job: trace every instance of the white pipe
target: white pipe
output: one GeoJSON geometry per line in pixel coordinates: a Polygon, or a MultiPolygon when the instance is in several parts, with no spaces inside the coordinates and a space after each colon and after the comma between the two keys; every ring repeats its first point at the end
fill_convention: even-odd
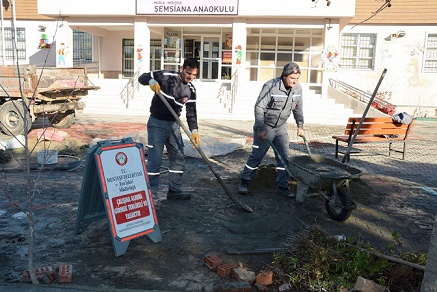
{"type": "Polygon", "coordinates": [[[19,60],[17,48],[17,37],[16,20],[16,15],[15,4],[15,0],[12,0],[12,15],[13,21],[14,37],[15,35],[13,42],[14,40],[14,49],[16,49],[15,53],[17,54],[16,59],[17,57],[17,63],[19,63],[19,60]]]}
{"type": "Polygon", "coordinates": [[[4,15],[3,11],[4,7],[2,2],[1,13],[1,26],[2,44],[2,64],[4,67],[5,63],[5,42],[4,25],[4,15]]]}

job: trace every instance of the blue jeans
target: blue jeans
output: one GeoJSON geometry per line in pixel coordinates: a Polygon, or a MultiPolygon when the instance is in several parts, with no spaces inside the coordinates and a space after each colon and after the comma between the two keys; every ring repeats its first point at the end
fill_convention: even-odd
{"type": "MultiPolygon", "coordinates": [[[[244,168],[240,175],[240,179],[250,181],[253,179],[259,166],[270,147],[270,145],[267,141],[259,139],[257,131],[254,128],[252,151],[248,158],[244,168]]],[[[266,136],[273,144],[286,163],[288,161],[289,153],[289,139],[286,124],[278,128],[273,128],[266,126],[266,136]]],[[[275,154],[277,169],[277,186],[281,188],[288,188],[288,182],[289,178],[288,174],[280,160],[275,154]]]]}
{"type": "Polygon", "coordinates": [[[176,192],[181,192],[181,181],[185,166],[184,151],[184,146],[181,135],[180,126],[177,121],[165,121],[150,117],[147,124],[148,136],[148,152],[147,171],[151,190],[153,194],[157,194],[160,177],[160,171],[164,147],[164,144],[167,150],[169,163],[169,190],[176,192]]]}

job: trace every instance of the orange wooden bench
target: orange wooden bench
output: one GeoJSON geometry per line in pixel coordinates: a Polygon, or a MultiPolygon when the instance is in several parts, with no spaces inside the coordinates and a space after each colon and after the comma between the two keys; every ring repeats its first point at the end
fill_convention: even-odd
{"type": "MultiPolygon", "coordinates": [[[[406,144],[415,122],[415,118],[410,124],[395,123],[391,117],[370,117],[365,118],[355,139],[353,144],[374,143],[389,143],[388,155],[390,156],[391,152],[395,152],[402,153],[402,159],[405,159],[406,148],[406,144]],[[396,150],[392,148],[392,143],[403,143],[402,150],[396,150]]],[[[344,135],[338,135],[332,136],[336,141],[335,157],[338,158],[338,153],[345,154],[339,151],[339,141],[349,144],[361,120],[361,117],[349,117],[346,127],[344,135]]],[[[348,162],[350,157],[347,157],[348,162]]]]}

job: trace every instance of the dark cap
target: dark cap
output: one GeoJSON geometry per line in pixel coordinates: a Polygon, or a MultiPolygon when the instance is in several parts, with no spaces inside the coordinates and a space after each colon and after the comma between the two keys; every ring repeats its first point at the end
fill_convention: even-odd
{"type": "Polygon", "coordinates": [[[286,64],[283,69],[281,77],[282,76],[287,76],[291,74],[299,74],[301,73],[299,65],[293,62],[286,64]]]}

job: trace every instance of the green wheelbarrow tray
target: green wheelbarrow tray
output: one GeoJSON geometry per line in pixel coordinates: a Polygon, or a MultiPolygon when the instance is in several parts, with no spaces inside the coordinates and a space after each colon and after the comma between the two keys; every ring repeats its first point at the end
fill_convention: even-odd
{"type": "Polygon", "coordinates": [[[349,218],[352,211],[357,207],[350,194],[349,181],[361,177],[362,171],[333,159],[320,155],[313,155],[304,136],[302,136],[309,155],[289,157],[287,161],[282,158],[271,141],[267,140],[277,156],[285,167],[289,175],[297,181],[296,202],[302,205],[310,188],[316,191],[324,197],[326,210],[331,218],[337,221],[344,221],[349,218]]]}
{"type": "Polygon", "coordinates": [[[324,197],[326,210],[331,218],[337,221],[345,221],[351,214],[352,210],[356,209],[357,205],[353,201],[350,194],[349,182],[354,179],[359,178],[363,171],[358,169],[321,155],[306,155],[304,156],[296,156],[288,158],[288,167],[293,178],[297,180],[296,202],[300,204],[304,202],[307,193],[310,187],[317,191],[324,197]]]}
{"type": "Polygon", "coordinates": [[[332,183],[334,183],[338,186],[342,186],[347,181],[360,177],[362,171],[358,169],[321,155],[306,155],[304,156],[296,156],[288,158],[288,166],[293,174],[293,177],[299,181],[301,181],[306,185],[314,189],[327,189],[331,187],[332,183]]]}

